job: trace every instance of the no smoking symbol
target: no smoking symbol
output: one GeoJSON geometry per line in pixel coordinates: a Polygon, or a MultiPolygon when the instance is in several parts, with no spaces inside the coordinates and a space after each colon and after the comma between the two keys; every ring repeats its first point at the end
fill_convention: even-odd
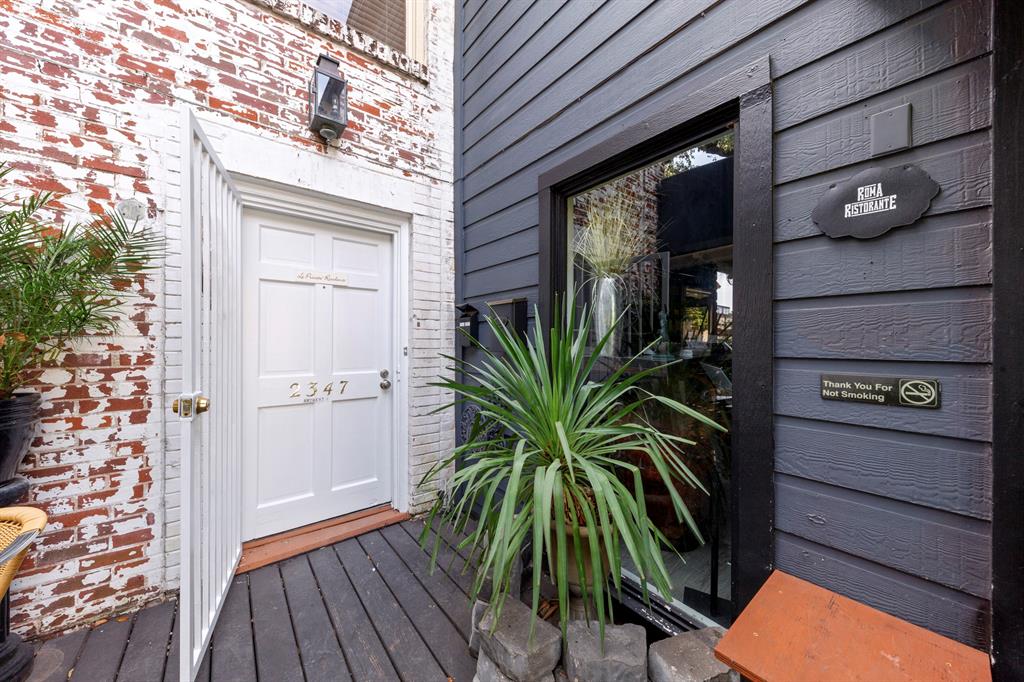
{"type": "Polygon", "coordinates": [[[900,382],[899,389],[899,399],[901,404],[909,406],[922,407],[938,407],[938,392],[937,387],[934,382],[922,380],[905,380],[900,382]]]}

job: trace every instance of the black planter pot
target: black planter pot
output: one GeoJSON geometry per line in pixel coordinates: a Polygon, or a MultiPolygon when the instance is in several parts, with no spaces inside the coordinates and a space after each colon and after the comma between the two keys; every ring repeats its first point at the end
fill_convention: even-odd
{"type": "Polygon", "coordinates": [[[8,481],[14,477],[18,468],[25,456],[35,432],[39,416],[41,397],[35,393],[16,393],[11,399],[0,399],[0,483],[8,481]]]}
{"type": "MultiPolygon", "coordinates": [[[[28,489],[28,483],[24,478],[15,476],[35,434],[41,399],[40,395],[35,393],[16,393],[11,399],[0,399],[0,506],[7,506],[16,502],[28,489]]],[[[8,592],[0,601],[0,679],[21,682],[27,679],[32,670],[33,657],[32,648],[17,635],[10,633],[10,597],[8,592]]]]}

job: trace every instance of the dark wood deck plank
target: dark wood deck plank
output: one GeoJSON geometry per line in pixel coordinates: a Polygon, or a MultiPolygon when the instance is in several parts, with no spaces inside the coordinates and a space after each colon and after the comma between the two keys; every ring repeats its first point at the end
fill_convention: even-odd
{"type": "Polygon", "coordinates": [[[121,616],[107,621],[93,628],[73,670],[71,680],[86,682],[113,682],[116,678],[132,627],[132,616],[121,616]]]}
{"type": "Polygon", "coordinates": [[[356,681],[389,682],[397,679],[398,675],[357,594],[332,547],[328,547],[309,553],[308,558],[324,599],[330,617],[350,667],[350,672],[356,681]]]}
{"type": "Polygon", "coordinates": [[[357,538],[338,543],[334,548],[376,629],[402,679],[408,682],[427,680],[442,680],[446,678],[439,665],[406,613],[373,567],[369,558],[359,544],[357,538]]]}
{"type": "Polygon", "coordinates": [[[90,629],[81,629],[62,636],[45,641],[36,649],[33,669],[29,678],[29,682],[66,682],[90,633],[90,629]]]}
{"type": "MultiPolygon", "coordinates": [[[[467,569],[465,559],[455,553],[447,543],[442,541],[438,547],[437,560],[437,567],[445,572],[467,595],[471,594],[473,581],[473,576],[467,569]]],[[[400,524],[418,545],[420,534],[423,529],[423,523],[417,520],[413,520],[400,524]]],[[[425,548],[428,554],[433,551],[433,537],[425,548]]]]}
{"type": "Polygon", "coordinates": [[[430,594],[436,603],[441,606],[456,625],[463,636],[468,641],[471,625],[471,609],[467,595],[452,578],[439,567],[431,571],[430,558],[404,530],[395,526],[380,530],[382,535],[402,560],[417,577],[430,594]]]}
{"type": "MultiPolygon", "coordinates": [[[[348,679],[387,682],[394,680],[472,679],[475,665],[466,648],[471,616],[468,594],[474,575],[465,569],[465,558],[454,550],[459,538],[448,529],[443,530],[437,567],[431,572],[429,553],[417,544],[423,522],[413,521],[377,530],[234,578],[208,649],[197,672],[197,681],[237,682],[261,680],[305,682],[348,679]]],[[[170,601],[35,645],[35,665],[30,682],[65,682],[70,679],[94,682],[179,682],[179,617],[177,600],[170,601]]]]}
{"type": "Polygon", "coordinates": [[[470,655],[461,631],[448,618],[444,611],[434,600],[415,576],[403,562],[378,531],[361,535],[358,540],[381,576],[447,675],[458,680],[471,680],[475,674],[476,662],[470,655]]]}
{"type": "MultiPolygon", "coordinates": [[[[452,526],[443,522],[436,522],[435,529],[456,553],[465,560],[472,561],[471,551],[471,547],[459,547],[466,536],[457,534],[452,526]]],[[[471,520],[467,528],[467,533],[475,530],[475,524],[471,520]]]]}
{"type": "Polygon", "coordinates": [[[220,682],[249,682],[256,679],[256,664],[249,596],[249,583],[247,575],[238,575],[233,580],[213,634],[213,655],[211,663],[211,678],[220,682]]]}
{"type": "Polygon", "coordinates": [[[299,644],[303,670],[307,682],[326,682],[352,679],[343,653],[306,555],[302,555],[282,562],[280,567],[297,640],[299,644]]]}
{"type": "MultiPolygon", "coordinates": [[[[475,529],[475,523],[471,519],[467,525],[466,534],[457,534],[451,525],[436,519],[432,531],[437,533],[453,552],[457,556],[464,562],[473,560],[469,547],[460,548],[459,546],[469,532],[475,529]]],[[[414,538],[419,542],[419,538],[425,526],[425,522],[421,519],[411,519],[402,523],[412,532],[414,538]]]]}
{"type": "Polygon", "coordinates": [[[175,616],[175,603],[170,600],[146,608],[138,612],[135,619],[117,678],[118,682],[151,682],[162,679],[175,616]]]}
{"type": "Polygon", "coordinates": [[[249,573],[253,628],[256,656],[258,679],[276,682],[303,682],[301,663],[278,565],[270,565],[249,573]]]}
{"type": "Polygon", "coordinates": [[[174,620],[168,652],[168,656],[164,672],[163,682],[179,682],[180,658],[179,630],[180,610],[178,602],[175,602],[174,620]]]}
{"type": "Polygon", "coordinates": [[[194,682],[212,682],[211,677],[211,668],[212,648],[207,648],[196,674],[194,682]]]}

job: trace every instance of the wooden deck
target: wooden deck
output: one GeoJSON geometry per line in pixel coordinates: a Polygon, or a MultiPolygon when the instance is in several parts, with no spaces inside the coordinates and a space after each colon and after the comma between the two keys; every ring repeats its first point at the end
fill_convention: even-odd
{"type": "MultiPolygon", "coordinates": [[[[463,564],[450,545],[443,545],[438,568],[431,576],[428,555],[416,544],[422,523],[406,521],[235,576],[198,679],[204,681],[249,681],[392,680],[421,681],[452,679],[470,682],[476,669],[467,647],[470,618],[469,591],[471,576],[460,572],[463,564]]],[[[41,643],[37,649],[32,681],[144,682],[177,681],[176,602],[168,601],[99,625],[41,643]]]]}

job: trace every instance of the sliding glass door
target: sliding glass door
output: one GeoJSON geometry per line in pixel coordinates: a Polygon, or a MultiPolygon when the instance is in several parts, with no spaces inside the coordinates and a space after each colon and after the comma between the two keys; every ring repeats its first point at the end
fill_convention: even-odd
{"type": "MultiPolygon", "coordinates": [[[[567,289],[594,311],[594,338],[621,316],[621,323],[602,352],[593,377],[598,380],[619,368],[624,360],[641,352],[638,368],[667,365],[646,381],[646,388],[684,403],[729,428],[732,404],[733,306],[733,162],[734,132],[731,126],[705,140],[587,190],[569,196],[566,217],[567,289]]],[[[682,448],[682,458],[704,487],[678,487],[693,519],[696,531],[676,516],[659,474],[641,453],[623,452],[620,456],[636,464],[643,473],[649,515],[673,545],[664,557],[672,578],[672,593],[660,597],[693,621],[727,623],[732,613],[730,505],[731,437],[671,411],[651,407],[646,416],[657,427],[693,442],[682,448]]],[[[639,581],[624,557],[625,577],[639,581]]]]}

